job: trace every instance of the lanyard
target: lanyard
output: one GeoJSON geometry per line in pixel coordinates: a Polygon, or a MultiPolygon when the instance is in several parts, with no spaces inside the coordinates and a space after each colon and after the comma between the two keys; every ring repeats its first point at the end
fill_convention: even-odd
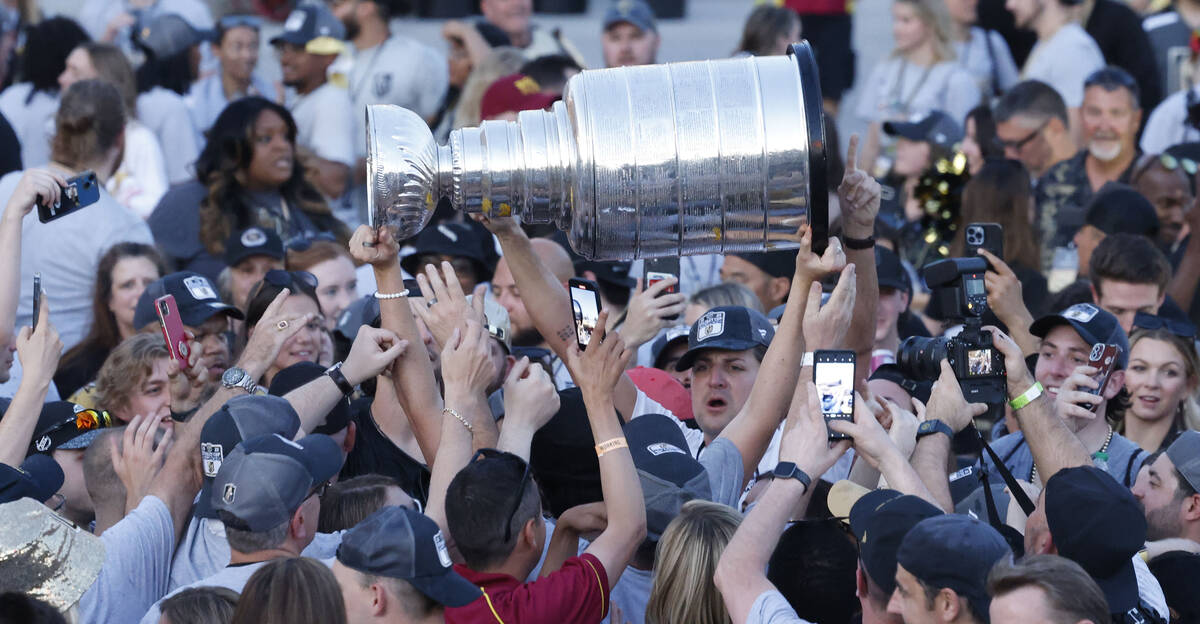
{"type": "Polygon", "coordinates": [[[903,83],[908,64],[908,60],[902,60],[898,76],[895,84],[892,90],[891,100],[891,104],[894,109],[907,113],[909,110],[909,106],[929,76],[934,66],[934,65],[926,66],[916,83],[906,98],[902,98],[903,83]]]}
{"type": "Polygon", "coordinates": [[[390,37],[379,44],[375,49],[371,57],[361,75],[361,80],[356,80],[355,77],[358,72],[354,70],[357,69],[357,62],[351,72],[350,90],[354,97],[354,102],[360,102],[361,90],[362,84],[367,82],[375,65],[383,50],[391,41],[390,37]]]}

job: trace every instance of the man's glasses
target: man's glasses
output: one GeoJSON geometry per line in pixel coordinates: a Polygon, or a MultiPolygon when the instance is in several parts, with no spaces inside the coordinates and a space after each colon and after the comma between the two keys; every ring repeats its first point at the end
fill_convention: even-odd
{"type": "Polygon", "coordinates": [[[1173,320],[1159,316],[1140,312],[1135,315],[1133,327],[1149,330],[1156,330],[1163,329],[1179,337],[1187,339],[1194,339],[1196,336],[1196,328],[1191,324],[1186,322],[1173,320]]]}
{"type": "Polygon", "coordinates": [[[328,489],[332,486],[333,483],[332,478],[315,486],[304,499],[306,500],[314,495],[323,499],[328,489]]]}
{"type": "Polygon", "coordinates": [[[531,478],[530,464],[516,454],[489,448],[481,448],[472,456],[470,464],[480,459],[504,459],[519,462],[523,469],[523,473],[512,504],[506,520],[504,538],[504,543],[508,543],[512,537],[512,527],[516,512],[524,498],[524,493],[531,478]]]}
{"type": "Polygon", "coordinates": [[[299,283],[307,286],[312,289],[316,289],[318,282],[316,276],[309,272],[305,271],[288,271],[277,269],[268,270],[263,279],[264,283],[280,288],[289,288],[293,290],[295,285],[299,283]]]}
{"type": "Polygon", "coordinates": [[[322,232],[311,236],[305,235],[296,236],[286,241],[285,246],[288,251],[303,252],[308,250],[316,242],[337,242],[337,238],[332,233],[322,232]]]}
{"type": "Polygon", "coordinates": [[[1001,139],[999,139],[1000,144],[1005,148],[1011,148],[1015,150],[1020,150],[1040,134],[1047,126],[1053,117],[1051,117],[1042,122],[1038,127],[1025,137],[1017,141],[1008,141],[1001,139]]]}

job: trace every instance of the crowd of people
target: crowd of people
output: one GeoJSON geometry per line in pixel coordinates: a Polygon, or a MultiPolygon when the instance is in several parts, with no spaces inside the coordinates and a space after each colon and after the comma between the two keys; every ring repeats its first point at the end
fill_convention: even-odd
{"type": "MultiPolygon", "coordinates": [[[[587,260],[558,232],[498,213],[467,216],[445,207],[410,241],[367,225],[366,106],[391,103],[416,112],[443,142],[451,130],[556,105],[585,61],[532,0],[479,0],[480,18],[446,20],[439,47],[406,36],[406,1],[86,0],[73,15],[45,15],[34,0],[0,4],[0,455],[0,623],[164,624],[509,622],[919,624],[1200,622],[1200,243],[1196,185],[1200,180],[1200,4],[1193,0],[894,0],[889,7],[895,50],[856,81],[852,4],[842,0],[749,3],[738,47],[711,57],[777,55],[802,38],[815,48],[826,120],[831,237],[799,224],[788,250],[680,257],[678,275],[648,281],[643,263],[587,260]],[[594,284],[597,309],[575,307],[566,287],[575,278],[594,284]],[[838,111],[868,128],[838,149],[838,111]]],[[[650,65],[669,41],[645,0],[601,0],[604,66],[650,65]]]]}

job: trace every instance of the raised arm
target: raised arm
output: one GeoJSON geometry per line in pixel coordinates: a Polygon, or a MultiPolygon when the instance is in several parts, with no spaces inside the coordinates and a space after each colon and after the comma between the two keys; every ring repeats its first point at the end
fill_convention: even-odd
{"type": "MultiPolygon", "coordinates": [[[[878,296],[878,284],[874,248],[854,249],[847,242],[853,239],[862,240],[873,236],[881,199],[881,188],[878,182],[865,171],[859,168],[857,156],[859,137],[852,134],[849,143],[844,178],[838,189],[839,202],[842,216],[846,261],[856,267],[857,297],[846,338],[846,348],[856,352],[856,380],[865,380],[869,375],[869,365],[874,342],[878,296]]],[[[873,161],[867,160],[868,167],[873,161]]]]}
{"type": "MultiPolygon", "coordinates": [[[[943,359],[939,378],[932,387],[928,405],[923,407],[917,399],[913,401],[919,413],[923,412],[923,421],[937,420],[945,423],[956,434],[972,424],[974,418],[987,412],[987,405],[980,403],[967,404],[951,366],[943,359]]],[[[949,487],[947,468],[951,449],[951,438],[945,434],[934,433],[919,437],[911,461],[912,466],[933,496],[932,502],[948,513],[953,512],[953,503],[949,487]]]]}
{"type": "Polygon", "coordinates": [[[40,319],[36,332],[28,327],[23,327],[16,340],[17,352],[24,370],[18,389],[7,411],[6,417],[0,420],[0,463],[15,467],[20,465],[24,459],[35,431],[41,410],[60,357],[62,345],[57,332],[50,322],[47,300],[43,298],[39,313],[40,319]]]}
{"type": "Polygon", "coordinates": [[[560,400],[552,380],[543,367],[531,365],[527,357],[523,357],[510,370],[504,385],[505,414],[497,445],[498,449],[515,454],[526,461],[530,461],[532,436],[556,414],[560,406],[560,400]]]}
{"type": "Polygon", "coordinates": [[[858,457],[867,462],[878,471],[887,481],[889,487],[903,493],[917,496],[934,504],[939,504],[900,450],[867,407],[864,399],[856,392],[853,421],[837,420],[829,420],[829,428],[833,431],[851,436],[858,457]]]}
{"type": "Polygon", "coordinates": [[[598,454],[603,497],[607,514],[607,526],[585,551],[599,559],[607,574],[609,588],[616,584],[646,534],[646,518],[643,495],[639,479],[617,418],[612,400],[613,388],[624,375],[625,368],[634,353],[625,346],[619,334],[606,332],[607,312],[602,310],[587,351],[581,353],[574,344],[568,354],[567,364],[581,391],[598,454]]]}
{"type": "Polygon", "coordinates": [[[1038,339],[1029,333],[1029,328],[1035,320],[1025,305],[1022,296],[1022,286],[1016,275],[1004,261],[982,248],[978,248],[978,253],[989,261],[990,267],[985,276],[988,306],[1002,323],[1008,328],[1009,334],[1025,354],[1031,354],[1037,352],[1039,344],[1038,339]]]}
{"type": "MultiPolygon", "coordinates": [[[[777,478],[772,481],[763,497],[741,524],[723,552],[716,570],[715,583],[735,624],[747,623],[752,605],[762,593],[775,589],[766,576],[768,562],[788,521],[796,510],[806,506],[811,494],[811,488],[794,478],[777,478]]],[[[780,445],[780,461],[793,463],[812,480],[818,479],[849,449],[849,441],[841,441],[831,446],[828,441],[826,426],[819,407],[816,390],[811,381],[806,381],[806,406],[795,413],[780,445]]]]}
{"type": "Polygon", "coordinates": [[[16,315],[20,293],[21,246],[22,226],[24,218],[39,200],[51,204],[58,201],[61,189],[67,186],[65,179],[58,174],[45,169],[28,169],[22,175],[0,218],[0,345],[8,346],[16,332],[16,315]]]}

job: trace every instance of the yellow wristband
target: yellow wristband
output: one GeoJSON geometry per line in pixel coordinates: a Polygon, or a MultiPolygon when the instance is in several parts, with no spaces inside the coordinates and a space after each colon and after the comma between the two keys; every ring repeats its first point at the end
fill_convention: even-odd
{"type": "Polygon", "coordinates": [[[1035,382],[1032,386],[1019,396],[1012,399],[1009,403],[1013,410],[1018,410],[1024,407],[1043,394],[1044,388],[1040,382],[1035,382]]]}
{"type": "Polygon", "coordinates": [[[618,438],[614,438],[600,443],[595,446],[595,449],[598,457],[602,457],[609,452],[621,448],[629,448],[625,438],[620,437],[618,438]]]}

